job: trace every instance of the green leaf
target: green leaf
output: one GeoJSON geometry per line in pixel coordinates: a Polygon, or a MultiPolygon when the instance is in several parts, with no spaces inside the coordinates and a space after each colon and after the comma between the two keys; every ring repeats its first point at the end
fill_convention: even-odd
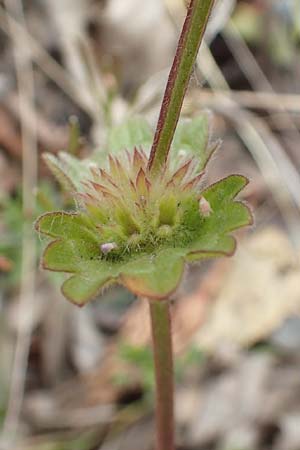
{"type": "Polygon", "coordinates": [[[85,261],[78,265],[79,272],[65,281],[62,287],[62,292],[68,300],[80,306],[83,305],[95,297],[101,290],[104,287],[111,282],[117,281],[122,268],[120,264],[98,259],[99,260],[85,261]]]}
{"type": "Polygon", "coordinates": [[[65,152],[60,152],[57,157],[49,153],[45,153],[43,156],[44,161],[53,175],[57,180],[65,191],[70,192],[81,192],[85,189],[83,189],[82,181],[90,179],[91,177],[90,167],[96,164],[89,158],[81,160],[65,152]]]}
{"type": "Polygon", "coordinates": [[[68,213],[60,211],[44,214],[38,218],[35,224],[35,228],[37,232],[54,238],[77,239],[81,239],[88,242],[90,241],[98,243],[98,237],[95,230],[92,227],[86,216],[80,213],[68,213]]]}
{"type": "Polygon", "coordinates": [[[99,258],[100,254],[99,246],[88,241],[82,240],[57,240],[51,242],[47,247],[44,252],[42,263],[44,269],[55,271],[75,273],[81,270],[87,269],[87,263],[93,258],[99,258]]]}
{"type": "MultiPolygon", "coordinates": [[[[47,247],[44,252],[42,262],[42,268],[49,270],[63,272],[69,272],[73,273],[78,271],[78,252],[76,248],[74,248],[72,241],[63,241],[57,240],[51,242],[47,247]]],[[[76,241],[75,244],[76,247],[76,241]]]]}
{"type": "Polygon", "coordinates": [[[161,299],[166,298],[176,290],[181,280],[184,269],[184,261],[183,259],[184,251],[170,248],[159,252],[155,255],[146,255],[128,263],[122,269],[121,278],[126,287],[137,295],[157,299],[161,299]]]}
{"type": "Polygon", "coordinates": [[[220,204],[227,203],[231,202],[237,195],[248,183],[247,178],[241,175],[231,175],[223,179],[210,186],[201,193],[209,202],[213,210],[219,208],[220,204]]]}
{"type": "Polygon", "coordinates": [[[187,119],[180,121],[177,127],[171,149],[174,155],[182,154],[187,157],[196,156],[199,160],[199,166],[198,170],[202,170],[204,167],[210,155],[208,148],[210,133],[210,119],[209,114],[203,114],[190,120],[187,119]]]}
{"type": "Polygon", "coordinates": [[[232,175],[216,183],[205,190],[202,195],[209,203],[212,211],[208,216],[204,218],[197,237],[189,248],[189,256],[186,258],[190,261],[214,256],[226,255],[230,255],[234,252],[236,244],[234,238],[227,234],[237,229],[251,224],[253,219],[249,208],[241,202],[234,201],[237,194],[245,187],[248,182],[245,177],[237,175],[232,175]]]}
{"type": "MultiPolygon", "coordinates": [[[[120,205],[113,205],[105,223],[97,215],[83,212],[69,213],[60,211],[44,214],[37,220],[35,227],[38,233],[54,239],[45,249],[42,263],[44,268],[52,271],[72,273],[74,275],[63,283],[62,291],[67,298],[78,305],[82,305],[97,295],[104,286],[112,282],[120,282],[137,295],[157,299],[167,298],[175,291],[182,277],[186,261],[195,261],[205,258],[232,254],[235,249],[235,240],[230,234],[233,230],[252,223],[251,213],[245,205],[235,200],[237,194],[247,185],[247,179],[238,175],[233,175],[217,182],[201,192],[193,191],[183,193],[173,188],[168,192],[163,186],[160,194],[151,207],[157,208],[158,212],[155,222],[147,213],[142,227],[136,224],[131,214],[132,204],[125,201],[125,206],[120,209],[120,205]],[[103,251],[105,243],[108,251],[103,251]]],[[[63,158],[66,164],[70,157],[63,158]]]]}
{"type": "Polygon", "coordinates": [[[218,235],[216,233],[209,236],[205,235],[202,239],[200,239],[194,243],[194,245],[189,248],[189,254],[185,257],[188,262],[197,261],[208,258],[212,258],[220,256],[229,256],[233,254],[235,250],[236,246],[236,241],[234,237],[226,235],[218,235]]]}
{"type": "Polygon", "coordinates": [[[153,132],[147,121],[140,117],[135,117],[127,120],[127,122],[123,123],[112,128],[110,130],[107,137],[107,147],[110,153],[117,153],[125,149],[130,150],[136,147],[141,147],[146,151],[151,145],[153,137],[153,132]]]}
{"type": "Polygon", "coordinates": [[[112,275],[111,271],[106,269],[96,274],[89,274],[75,275],[71,277],[64,282],[62,286],[62,292],[65,297],[73,303],[77,304],[78,306],[82,306],[97,295],[106,284],[112,279],[112,275]]]}
{"type": "Polygon", "coordinates": [[[44,155],[43,153],[43,159],[46,164],[48,168],[59,183],[61,185],[62,189],[68,192],[74,192],[76,191],[76,187],[72,180],[66,172],[66,169],[57,157],[49,153],[45,153],[44,155]]]}

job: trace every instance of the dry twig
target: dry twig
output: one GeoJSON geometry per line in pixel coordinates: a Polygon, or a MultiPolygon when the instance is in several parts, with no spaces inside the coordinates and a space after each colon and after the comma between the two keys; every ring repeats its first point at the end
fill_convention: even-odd
{"type": "Polygon", "coordinates": [[[7,13],[4,8],[0,4],[0,28],[13,39],[16,39],[24,45],[30,53],[29,58],[36,62],[36,63],[48,78],[55,82],[71,99],[79,105],[82,110],[92,117],[94,116],[93,102],[82,92],[78,88],[77,84],[73,80],[70,74],[67,73],[64,68],[53,59],[48,53],[30,34],[25,26],[19,21],[15,19],[11,13],[7,13]]]}

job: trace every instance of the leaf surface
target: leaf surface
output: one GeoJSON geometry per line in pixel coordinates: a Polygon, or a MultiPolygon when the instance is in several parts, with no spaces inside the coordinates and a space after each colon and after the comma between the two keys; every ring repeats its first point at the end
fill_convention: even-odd
{"type": "Polygon", "coordinates": [[[161,251],[155,255],[147,255],[142,258],[139,258],[127,264],[122,271],[122,279],[126,287],[132,291],[137,295],[151,298],[160,299],[166,298],[171,295],[180,283],[184,269],[184,258],[183,260],[184,251],[170,248],[161,251]]]}
{"type": "Polygon", "coordinates": [[[209,114],[203,114],[189,120],[187,119],[180,121],[177,127],[171,149],[174,155],[180,155],[181,152],[186,158],[196,156],[199,160],[199,164],[198,169],[199,171],[203,169],[210,155],[208,148],[210,133],[210,127],[209,114]]]}

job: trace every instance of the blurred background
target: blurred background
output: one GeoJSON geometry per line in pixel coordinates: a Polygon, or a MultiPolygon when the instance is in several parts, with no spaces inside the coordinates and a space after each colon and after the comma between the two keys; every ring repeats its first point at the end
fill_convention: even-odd
{"type": "MultiPolygon", "coordinates": [[[[105,148],[115,148],[120,134],[128,146],[133,138],[147,147],[152,135],[135,136],[135,124],[146,119],[154,130],[165,85],[185,11],[183,0],[1,0],[0,5],[0,444],[1,450],[152,450],[154,423],[153,373],[147,306],[119,286],[106,291],[100,299],[79,310],[64,300],[59,290],[60,278],[39,270],[39,257],[43,244],[34,233],[32,223],[39,213],[68,207],[69,200],[55,181],[41,158],[43,152],[56,154],[63,149],[75,165],[78,157],[85,162],[97,159],[105,148]]],[[[192,117],[207,109],[213,112],[213,137],[222,137],[223,145],[210,167],[208,183],[231,173],[242,173],[251,179],[243,197],[255,211],[255,226],[239,233],[239,249],[234,257],[203,264],[190,270],[176,296],[173,311],[176,364],[176,417],[178,450],[299,450],[300,446],[300,219],[300,0],[218,0],[216,4],[190,85],[183,109],[183,116],[192,117]]]]}

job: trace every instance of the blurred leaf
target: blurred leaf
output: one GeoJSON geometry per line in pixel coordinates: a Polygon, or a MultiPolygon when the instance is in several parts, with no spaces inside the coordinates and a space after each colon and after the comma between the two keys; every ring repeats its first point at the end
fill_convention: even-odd
{"type": "MultiPolygon", "coordinates": [[[[136,367],[141,371],[142,380],[141,381],[144,387],[148,391],[154,390],[155,383],[154,372],[153,352],[149,346],[134,346],[126,344],[122,344],[119,348],[119,354],[122,359],[136,367]]],[[[123,374],[123,384],[130,384],[130,378],[123,374]]],[[[121,377],[122,373],[118,375],[121,377]]]]}
{"type": "Polygon", "coordinates": [[[192,368],[198,367],[204,363],[206,359],[206,354],[194,345],[191,345],[183,354],[176,358],[175,365],[175,377],[177,382],[181,381],[185,375],[186,371],[192,368]]]}
{"type": "MultiPolygon", "coordinates": [[[[31,443],[27,445],[24,441],[22,445],[22,450],[89,450],[94,447],[97,443],[99,438],[95,432],[91,431],[87,431],[79,434],[77,433],[73,433],[73,436],[57,438],[54,434],[51,440],[51,435],[39,438],[37,444],[31,443]]],[[[19,446],[17,446],[17,450],[21,450],[19,446]]]]}
{"type": "Polygon", "coordinates": [[[263,17],[260,12],[257,6],[246,3],[242,3],[237,6],[234,14],[232,20],[235,26],[239,32],[242,38],[249,44],[256,45],[260,43],[263,37],[263,17]]]}
{"type": "MultiPolygon", "coordinates": [[[[17,285],[19,280],[21,267],[22,240],[22,236],[24,221],[22,201],[21,195],[19,192],[13,197],[5,198],[0,204],[0,219],[1,227],[0,254],[3,262],[7,261],[11,266],[11,270],[5,274],[5,277],[0,277],[0,286],[6,287],[17,285]]],[[[38,188],[36,200],[36,210],[35,214],[40,214],[44,212],[45,208],[50,209],[55,205],[61,204],[51,184],[43,182],[38,188]]],[[[37,245],[40,246],[40,242],[37,238],[37,245]]]]}
{"type": "Polygon", "coordinates": [[[278,25],[271,30],[270,34],[270,38],[268,43],[270,52],[270,56],[272,60],[276,65],[281,67],[287,69],[291,68],[294,62],[296,56],[296,52],[292,38],[292,34],[290,28],[285,27],[278,25]]]}
{"type": "Polygon", "coordinates": [[[189,157],[195,156],[200,159],[199,170],[203,169],[207,160],[210,156],[210,152],[208,146],[210,135],[210,126],[209,113],[203,114],[192,119],[187,119],[180,121],[177,127],[171,149],[174,155],[176,155],[188,158],[189,157]]]}
{"type": "MultiPolygon", "coordinates": [[[[119,348],[119,356],[125,361],[140,371],[141,382],[145,391],[146,398],[154,392],[155,383],[153,353],[151,347],[146,345],[136,346],[122,343],[119,348]]],[[[205,354],[194,346],[191,346],[182,354],[178,356],[174,362],[175,366],[175,378],[177,382],[181,381],[186,373],[187,370],[193,367],[199,367],[205,360],[205,354]]],[[[127,372],[119,372],[115,378],[114,376],[114,381],[119,385],[125,386],[130,384],[132,381],[127,372]]]]}
{"type": "Polygon", "coordinates": [[[215,350],[221,342],[242,346],[247,346],[267,338],[289,317],[295,314],[300,309],[300,273],[299,256],[290,243],[287,235],[281,230],[274,228],[267,228],[253,234],[243,245],[232,260],[233,264],[224,273],[222,287],[211,305],[207,319],[196,335],[195,343],[200,348],[215,350]]]}
{"type": "Polygon", "coordinates": [[[57,157],[49,153],[43,153],[43,158],[46,164],[53,175],[59,183],[64,191],[69,192],[79,192],[83,191],[81,182],[85,179],[88,179],[90,176],[90,168],[95,164],[89,159],[80,160],[76,157],[64,152],[60,152],[57,157]]]}
{"type": "Polygon", "coordinates": [[[294,10],[292,15],[294,19],[294,36],[295,40],[299,42],[300,36],[300,2],[298,1],[294,1],[294,10]]]}
{"type": "Polygon", "coordinates": [[[131,118],[126,122],[119,125],[115,126],[109,130],[107,140],[107,148],[110,153],[117,153],[123,150],[127,149],[129,150],[135,147],[142,147],[145,151],[149,148],[152,142],[153,138],[153,132],[150,127],[146,120],[140,117],[131,118]]]}
{"type": "Polygon", "coordinates": [[[80,127],[78,118],[75,116],[71,116],[69,122],[69,142],[68,144],[67,153],[74,155],[78,152],[79,147],[80,133],[80,127]]]}

